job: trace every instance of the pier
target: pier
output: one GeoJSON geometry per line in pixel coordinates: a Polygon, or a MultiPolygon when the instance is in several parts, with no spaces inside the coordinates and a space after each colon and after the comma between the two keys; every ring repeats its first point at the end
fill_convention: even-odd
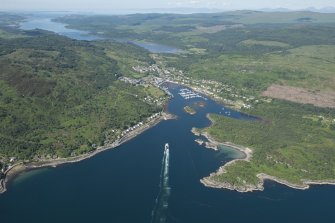
{"type": "Polygon", "coordinates": [[[178,94],[186,100],[196,98],[201,98],[205,100],[207,100],[207,98],[203,96],[198,93],[195,92],[191,90],[186,88],[182,88],[182,90],[181,88],[178,94]]]}

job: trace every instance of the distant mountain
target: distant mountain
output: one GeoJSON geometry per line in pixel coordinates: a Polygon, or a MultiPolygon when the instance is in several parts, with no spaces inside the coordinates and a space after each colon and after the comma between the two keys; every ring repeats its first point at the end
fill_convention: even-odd
{"type": "Polygon", "coordinates": [[[301,11],[308,11],[312,12],[327,13],[335,13],[335,7],[325,7],[321,8],[309,7],[307,8],[298,10],[294,10],[285,8],[265,8],[259,9],[259,11],[268,12],[284,12],[301,11]]]}
{"type": "Polygon", "coordinates": [[[261,8],[263,9],[259,9],[259,11],[270,12],[288,12],[292,11],[292,10],[285,8],[261,8]]]}
{"type": "Polygon", "coordinates": [[[139,10],[140,12],[153,13],[174,13],[186,14],[195,13],[214,13],[218,12],[227,11],[227,9],[217,8],[154,8],[156,9],[139,10]]]}
{"type": "Polygon", "coordinates": [[[335,13],[335,7],[325,7],[323,8],[318,9],[314,10],[317,12],[326,13],[335,13]]]}
{"type": "MultiPolygon", "coordinates": [[[[141,10],[137,10],[137,12],[148,13],[154,12],[163,13],[179,13],[183,14],[196,13],[212,13],[230,11],[236,11],[236,10],[225,8],[165,8],[167,9],[161,8],[163,9],[153,9],[141,10]]],[[[285,8],[262,8],[254,10],[253,11],[274,12],[284,12],[303,11],[307,11],[323,13],[335,13],[335,7],[329,7],[331,6],[327,7],[319,8],[311,7],[303,9],[296,9],[296,10],[285,8]]],[[[247,10],[249,9],[244,9],[247,10]]]]}
{"type": "MultiPolygon", "coordinates": [[[[137,13],[174,13],[183,14],[202,13],[215,13],[219,12],[236,11],[240,11],[242,10],[237,10],[225,8],[157,8],[155,9],[138,10],[130,11],[126,14],[137,13]]],[[[252,10],[252,11],[273,12],[286,12],[303,11],[307,11],[323,13],[335,13],[335,7],[329,7],[331,6],[327,7],[319,8],[311,7],[303,9],[299,9],[277,8],[263,8],[252,10]]],[[[244,9],[247,10],[249,9],[244,9]]]]}

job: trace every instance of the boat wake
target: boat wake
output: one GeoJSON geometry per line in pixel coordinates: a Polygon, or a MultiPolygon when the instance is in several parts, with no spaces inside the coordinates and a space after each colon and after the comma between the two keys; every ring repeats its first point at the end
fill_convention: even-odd
{"type": "Polygon", "coordinates": [[[166,222],[168,206],[168,202],[170,194],[169,179],[169,145],[165,143],[164,156],[163,154],[162,167],[160,180],[159,187],[159,193],[156,199],[155,205],[153,209],[152,214],[151,223],[164,223],[166,222]]]}

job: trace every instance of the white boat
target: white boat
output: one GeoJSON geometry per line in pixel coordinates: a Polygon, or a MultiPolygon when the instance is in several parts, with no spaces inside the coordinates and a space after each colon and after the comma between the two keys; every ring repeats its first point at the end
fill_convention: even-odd
{"type": "Polygon", "coordinates": [[[169,144],[167,142],[165,145],[165,150],[168,150],[169,148],[169,144]]]}

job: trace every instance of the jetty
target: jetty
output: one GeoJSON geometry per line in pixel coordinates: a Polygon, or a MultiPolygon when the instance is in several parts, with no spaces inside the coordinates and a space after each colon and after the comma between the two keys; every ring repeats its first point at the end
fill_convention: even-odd
{"type": "Polygon", "coordinates": [[[207,98],[203,96],[198,93],[195,92],[191,90],[186,88],[181,88],[183,89],[180,89],[178,94],[186,100],[196,98],[201,98],[205,100],[209,100],[207,98]]]}

